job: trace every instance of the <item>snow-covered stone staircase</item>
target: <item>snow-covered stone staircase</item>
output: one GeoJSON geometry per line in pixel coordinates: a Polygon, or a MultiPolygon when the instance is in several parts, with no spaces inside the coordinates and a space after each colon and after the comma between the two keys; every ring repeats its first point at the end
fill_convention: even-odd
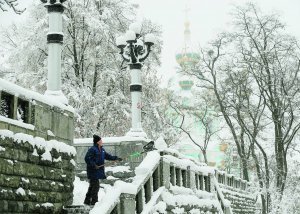
{"type": "Polygon", "coordinates": [[[195,213],[193,214],[199,213],[214,214],[218,213],[221,208],[218,200],[213,193],[208,192],[200,190],[193,190],[189,188],[175,186],[171,186],[169,190],[164,191],[161,195],[161,200],[153,207],[153,211],[160,214],[167,213],[195,213]]]}
{"type": "Polygon", "coordinates": [[[250,214],[254,214],[256,210],[255,203],[255,198],[251,195],[247,194],[247,192],[242,190],[237,190],[232,187],[229,187],[225,185],[220,185],[221,189],[222,193],[223,192],[225,199],[231,202],[231,206],[233,213],[238,214],[243,214],[245,213],[250,214]]]}
{"type": "Polygon", "coordinates": [[[153,151],[149,152],[143,161],[134,171],[130,171],[127,166],[119,166],[107,168],[107,172],[108,178],[105,185],[102,181],[104,195],[94,207],[86,208],[88,207],[70,207],[65,209],[65,214],[75,213],[106,214],[163,214],[161,213],[173,214],[252,214],[254,209],[254,198],[246,195],[251,195],[248,189],[248,183],[240,179],[237,179],[218,171],[199,162],[183,157],[176,151],[170,149],[162,151],[153,151]]]}

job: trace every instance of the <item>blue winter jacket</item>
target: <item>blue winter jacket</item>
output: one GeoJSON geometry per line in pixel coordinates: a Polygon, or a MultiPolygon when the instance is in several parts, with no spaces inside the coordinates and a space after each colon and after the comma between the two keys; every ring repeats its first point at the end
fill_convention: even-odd
{"type": "Polygon", "coordinates": [[[99,150],[98,145],[94,144],[95,145],[91,147],[86,154],[85,159],[85,161],[87,165],[87,173],[88,179],[104,179],[106,178],[104,166],[98,169],[96,169],[96,165],[98,166],[103,165],[105,161],[103,160],[115,160],[119,157],[115,156],[113,156],[106,152],[102,146],[99,150]]]}

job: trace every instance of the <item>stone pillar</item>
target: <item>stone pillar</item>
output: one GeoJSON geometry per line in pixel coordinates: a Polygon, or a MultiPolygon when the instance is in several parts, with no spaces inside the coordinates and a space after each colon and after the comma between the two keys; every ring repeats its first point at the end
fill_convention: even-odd
{"type": "Polygon", "coordinates": [[[143,198],[144,190],[142,187],[137,194],[135,198],[136,204],[136,213],[139,214],[143,211],[144,202],[143,198]]]}
{"type": "Polygon", "coordinates": [[[147,137],[146,133],[143,131],[141,119],[141,110],[143,106],[141,97],[142,93],[141,71],[141,69],[142,65],[139,63],[135,63],[137,64],[130,64],[131,86],[130,84],[131,99],[132,103],[131,107],[132,113],[132,126],[130,130],[126,135],[128,136],[139,137],[147,137]]]}
{"type": "Polygon", "coordinates": [[[198,191],[199,187],[199,175],[195,173],[194,175],[195,179],[194,178],[195,183],[195,187],[198,191]]]}
{"type": "Polygon", "coordinates": [[[213,174],[209,174],[209,178],[210,192],[215,192],[216,190],[214,182],[214,175],[213,174]]]}
{"type": "Polygon", "coordinates": [[[187,170],[181,170],[182,180],[182,185],[183,187],[187,187],[187,170]]]}
{"type": "Polygon", "coordinates": [[[153,189],[154,193],[161,185],[160,178],[160,167],[161,169],[160,165],[163,163],[161,162],[159,166],[158,166],[154,172],[152,178],[153,176],[153,189]]]}
{"type": "Polygon", "coordinates": [[[153,180],[151,176],[147,182],[146,182],[144,186],[145,196],[145,203],[148,203],[151,199],[153,191],[153,180]]]}
{"type": "Polygon", "coordinates": [[[210,175],[206,175],[204,176],[205,186],[205,190],[208,192],[212,191],[211,190],[211,185],[210,181],[211,183],[210,175]]]}
{"type": "Polygon", "coordinates": [[[170,176],[169,174],[170,178],[170,181],[173,186],[177,185],[176,184],[176,177],[175,166],[171,165],[170,168],[170,176]]]}
{"type": "Polygon", "coordinates": [[[200,174],[199,177],[199,186],[200,190],[204,190],[204,179],[203,174],[200,174]]]}
{"type": "Polygon", "coordinates": [[[171,174],[170,173],[170,164],[167,162],[163,161],[163,159],[161,159],[160,170],[160,185],[166,187],[164,188],[169,189],[170,187],[170,178],[171,174]]]}
{"type": "Polygon", "coordinates": [[[225,174],[225,183],[223,183],[227,186],[229,186],[229,177],[228,179],[227,174],[225,174]]]}
{"type": "Polygon", "coordinates": [[[18,97],[17,96],[13,96],[13,101],[12,99],[13,105],[13,112],[12,110],[13,118],[11,118],[17,120],[17,115],[18,101],[18,97]]]}
{"type": "Polygon", "coordinates": [[[124,214],[131,214],[136,212],[136,203],[135,198],[137,197],[133,194],[122,193],[120,197],[121,209],[121,213],[124,214]]]}
{"type": "Polygon", "coordinates": [[[194,190],[196,189],[196,179],[195,172],[190,169],[190,166],[188,166],[187,169],[187,188],[190,188],[194,190]]]}
{"type": "Polygon", "coordinates": [[[176,178],[176,184],[177,186],[181,186],[182,184],[181,179],[182,181],[182,175],[181,177],[182,173],[181,175],[181,169],[180,168],[176,168],[175,166],[176,178]]]}
{"type": "Polygon", "coordinates": [[[46,3],[45,6],[47,8],[49,16],[49,31],[47,35],[48,51],[48,74],[47,89],[45,95],[53,96],[57,100],[65,104],[68,104],[68,100],[63,94],[61,90],[61,56],[63,41],[62,18],[62,14],[64,10],[64,7],[62,3],[66,0],[42,0],[43,3],[46,3]]]}

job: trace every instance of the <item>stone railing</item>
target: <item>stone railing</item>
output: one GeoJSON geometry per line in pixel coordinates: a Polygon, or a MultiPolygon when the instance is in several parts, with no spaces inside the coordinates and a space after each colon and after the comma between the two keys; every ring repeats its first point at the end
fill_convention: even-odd
{"type": "Polygon", "coordinates": [[[222,171],[217,171],[216,169],[215,174],[215,175],[219,184],[222,184],[228,186],[228,187],[232,187],[236,189],[244,190],[246,191],[250,185],[250,183],[245,180],[243,180],[240,178],[236,178],[234,175],[230,174],[226,174],[226,173],[222,171]]]}
{"type": "Polygon", "coordinates": [[[54,140],[46,141],[44,139],[21,133],[16,134],[8,130],[0,130],[0,213],[14,214],[19,213],[61,213],[63,206],[72,204],[73,194],[73,187],[75,163],[74,159],[76,152],[75,148],[64,143],[54,140]]]}
{"type": "MultiPolygon", "coordinates": [[[[216,177],[219,174],[229,178],[225,173],[217,171],[214,168],[208,167],[198,162],[182,157],[177,152],[167,151],[160,152],[155,151],[148,153],[144,160],[135,170],[136,175],[133,179],[133,183],[126,183],[118,180],[114,185],[112,192],[108,192],[102,201],[90,212],[91,214],[96,213],[100,210],[106,214],[125,214],[140,213],[145,214],[152,213],[154,205],[158,203],[162,199],[161,194],[167,190],[170,190],[174,187],[188,189],[194,192],[204,192],[213,196],[212,201],[217,202],[210,205],[205,205],[197,208],[201,211],[212,213],[221,213],[230,214],[234,213],[231,208],[231,202],[224,197],[222,190],[219,186],[218,179],[221,183],[222,176],[216,177]]],[[[242,180],[236,179],[236,185],[235,187],[228,186],[231,188],[244,188],[243,191],[247,191],[242,180]],[[237,181],[241,184],[239,185],[237,181]]]]}
{"type": "Polygon", "coordinates": [[[0,129],[4,129],[9,130],[15,133],[22,133],[37,137],[41,137],[46,140],[50,140],[54,139],[65,143],[72,144],[74,136],[74,109],[50,98],[46,96],[26,89],[1,79],[0,80],[0,129]]]}
{"type": "MultiPolygon", "coordinates": [[[[164,181],[165,179],[162,173],[164,169],[161,163],[159,153],[153,152],[151,156],[147,156],[144,160],[135,170],[136,175],[134,178],[132,183],[126,183],[121,181],[117,181],[114,186],[114,191],[108,193],[109,195],[105,197],[101,204],[99,209],[104,213],[117,214],[147,213],[146,210],[150,208],[143,206],[150,203],[155,204],[164,188],[164,181]],[[151,166],[149,169],[149,165],[151,166]]],[[[98,212],[93,210],[89,213],[96,213],[98,212]]]]}

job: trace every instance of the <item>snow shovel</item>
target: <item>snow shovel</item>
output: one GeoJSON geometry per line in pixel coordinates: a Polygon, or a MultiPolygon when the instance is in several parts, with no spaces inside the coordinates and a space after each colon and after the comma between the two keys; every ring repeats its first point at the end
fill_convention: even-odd
{"type": "MultiPolygon", "coordinates": [[[[157,150],[154,146],[154,141],[150,141],[150,142],[144,145],[143,147],[143,151],[139,152],[134,152],[123,159],[126,159],[130,157],[132,158],[134,157],[138,157],[142,155],[144,153],[151,152],[149,151],[157,150]]],[[[117,162],[115,161],[110,162],[112,163],[108,163],[100,165],[99,168],[106,166],[110,166],[115,164],[117,162]]]]}

